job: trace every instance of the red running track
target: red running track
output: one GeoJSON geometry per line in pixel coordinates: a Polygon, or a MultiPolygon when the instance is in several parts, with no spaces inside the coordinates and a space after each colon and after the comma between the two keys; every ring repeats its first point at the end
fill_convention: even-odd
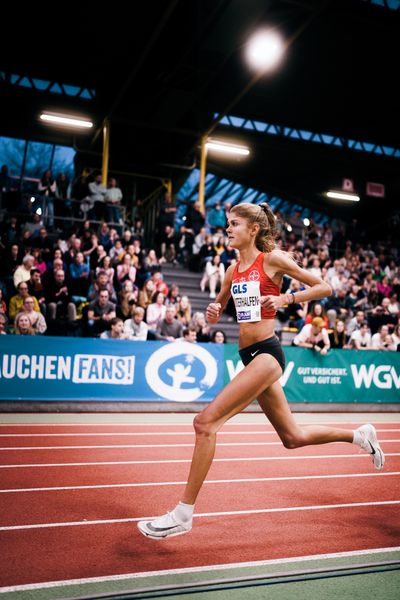
{"type": "MultiPolygon", "coordinates": [[[[1,450],[0,455],[1,465],[44,464],[127,461],[131,464],[105,465],[14,467],[0,468],[1,490],[62,487],[169,483],[165,485],[16,492],[11,490],[1,493],[0,535],[7,566],[0,575],[0,586],[106,576],[149,571],[262,560],[395,546],[399,545],[400,457],[400,434],[395,424],[377,424],[378,429],[394,429],[379,434],[380,440],[399,440],[381,443],[390,456],[382,474],[373,469],[369,457],[348,444],[333,444],[288,451],[280,445],[248,446],[218,446],[217,457],[222,460],[214,463],[196,506],[195,526],[190,534],[162,542],[147,540],[138,533],[134,520],[162,513],[173,507],[183,487],[171,483],[185,481],[189,462],[168,463],[169,460],[190,460],[191,447],[18,450],[1,450]],[[297,480],[211,483],[215,480],[304,477],[297,480]],[[239,515],[213,516],[214,512],[244,511],[239,515]],[[164,463],[133,464],[150,458],[164,463]],[[223,459],[246,458],[242,461],[223,459]],[[266,457],[273,460],[253,460],[266,457]],[[93,520],[97,524],[82,524],[93,520]]],[[[173,444],[190,443],[190,426],[117,426],[107,426],[108,433],[188,431],[189,436],[137,436],[127,441],[127,436],[21,437],[12,438],[0,437],[1,447],[88,445],[137,444],[173,444]]],[[[27,427],[10,426],[0,428],[0,433],[71,433],[106,432],[104,427],[27,427]]],[[[240,443],[244,441],[277,442],[277,436],[272,433],[265,434],[219,435],[221,443],[240,443]]],[[[262,431],[262,425],[235,425],[224,431],[262,431]]]]}

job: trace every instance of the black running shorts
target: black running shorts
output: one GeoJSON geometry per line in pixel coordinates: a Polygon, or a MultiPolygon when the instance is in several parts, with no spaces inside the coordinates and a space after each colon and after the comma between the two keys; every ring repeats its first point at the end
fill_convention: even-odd
{"type": "Polygon", "coordinates": [[[248,365],[257,355],[265,353],[273,356],[278,362],[281,367],[283,372],[285,368],[285,357],[280,342],[276,336],[272,336],[271,338],[261,341],[239,350],[240,356],[244,365],[248,365]]]}

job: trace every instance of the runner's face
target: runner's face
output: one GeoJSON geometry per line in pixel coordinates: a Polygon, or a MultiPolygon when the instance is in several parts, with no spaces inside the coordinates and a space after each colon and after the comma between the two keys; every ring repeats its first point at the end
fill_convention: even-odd
{"type": "Polygon", "coordinates": [[[255,237],[252,233],[252,231],[246,219],[235,214],[231,214],[228,219],[227,233],[230,246],[237,249],[242,249],[251,244],[255,237]]]}

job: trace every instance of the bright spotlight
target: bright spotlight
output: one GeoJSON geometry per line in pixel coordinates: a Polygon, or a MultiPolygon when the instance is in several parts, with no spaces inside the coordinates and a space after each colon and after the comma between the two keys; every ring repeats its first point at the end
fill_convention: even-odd
{"type": "Polygon", "coordinates": [[[308,218],[304,218],[303,221],[304,226],[307,227],[310,225],[310,220],[308,218]]]}
{"type": "Polygon", "coordinates": [[[292,232],[292,227],[289,223],[288,225],[287,223],[286,228],[288,232],[292,232]]]}
{"type": "Polygon", "coordinates": [[[31,196],[30,201],[32,203],[36,202],[34,201],[36,200],[34,196],[31,196]]]}
{"type": "Polygon", "coordinates": [[[54,113],[44,112],[40,116],[40,120],[41,120],[47,123],[69,127],[76,128],[85,128],[89,129],[93,127],[93,122],[71,115],[58,114],[54,113]]]}
{"type": "Polygon", "coordinates": [[[36,210],[36,214],[40,215],[38,216],[42,215],[42,210],[40,207],[36,210]]]}
{"type": "Polygon", "coordinates": [[[267,71],[273,69],[279,62],[283,55],[284,49],[283,40],[279,34],[271,30],[262,31],[254,35],[249,42],[246,51],[247,60],[250,66],[256,69],[267,71]]]}

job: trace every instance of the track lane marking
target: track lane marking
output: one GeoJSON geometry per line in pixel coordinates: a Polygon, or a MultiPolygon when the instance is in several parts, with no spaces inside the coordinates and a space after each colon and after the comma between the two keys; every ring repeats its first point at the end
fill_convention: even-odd
{"type": "MultiPolygon", "coordinates": [[[[109,436],[113,437],[124,436],[174,436],[195,435],[192,427],[192,431],[184,432],[180,431],[174,432],[115,432],[93,433],[28,433],[12,433],[0,434],[0,437],[83,437],[104,437],[109,436]]],[[[277,435],[275,430],[257,430],[255,431],[219,431],[217,435],[277,435]]],[[[388,432],[399,432],[400,428],[392,428],[388,429],[376,429],[377,433],[388,432]]]]}
{"type": "Polygon", "coordinates": [[[311,561],[318,561],[341,558],[347,558],[384,553],[399,552],[400,546],[393,547],[366,549],[324,554],[299,556],[295,557],[246,562],[218,564],[152,571],[136,572],[132,573],[76,579],[45,582],[9,586],[0,588],[0,593],[20,591],[27,591],[39,589],[98,583],[103,583],[153,577],[185,574],[200,573],[210,571],[229,570],[245,568],[253,568],[292,563],[311,561]]]}
{"type": "MultiPolygon", "coordinates": [[[[124,448],[136,448],[140,449],[147,448],[175,448],[194,447],[194,443],[188,444],[132,444],[92,445],[76,446],[72,445],[66,446],[45,446],[9,447],[0,447],[0,451],[11,451],[34,450],[54,450],[83,449],[101,449],[124,448]]],[[[267,446],[283,446],[281,441],[276,442],[240,442],[222,443],[218,442],[216,447],[267,446]]],[[[389,443],[399,443],[400,439],[392,439],[388,440],[380,440],[380,444],[389,443]]],[[[331,444],[340,444],[344,442],[331,442],[331,444]]]]}
{"type": "MultiPolygon", "coordinates": [[[[191,459],[171,459],[167,460],[147,460],[125,461],[81,462],[83,463],[52,463],[12,464],[0,465],[0,469],[11,468],[38,468],[59,467],[82,466],[91,466],[139,464],[165,464],[192,463],[191,459]]],[[[356,458],[366,458],[370,459],[370,455],[366,453],[361,454],[326,455],[298,456],[255,457],[225,458],[214,458],[212,462],[260,461],[285,460],[304,460],[356,458]]],[[[400,453],[385,453],[386,457],[400,456],[400,453]]]]}
{"type": "MultiPolygon", "coordinates": [[[[374,506],[392,506],[400,504],[400,500],[383,501],[356,503],[333,504],[289,507],[282,507],[263,509],[255,509],[231,511],[225,511],[202,513],[195,514],[194,518],[216,517],[274,513],[285,512],[307,511],[320,510],[332,510],[340,508],[356,508],[374,506]]],[[[86,521],[60,522],[10,526],[0,526],[0,531],[9,531],[33,529],[96,525],[124,523],[136,522],[144,520],[151,520],[156,518],[156,516],[144,516],[119,519],[109,519],[86,521]]]]}
{"type": "MultiPolygon", "coordinates": [[[[290,476],[257,478],[227,479],[209,480],[205,480],[203,484],[220,484],[243,483],[289,481],[300,480],[311,480],[328,479],[347,478],[370,477],[395,476],[400,475],[400,471],[396,472],[368,473],[344,474],[318,475],[312,476],[290,476]]],[[[104,484],[81,486],[47,487],[37,488],[21,488],[0,490],[0,493],[39,492],[75,490],[122,488],[165,486],[186,485],[186,481],[169,481],[165,482],[151,482],[118,484],[104,484]]]]}

